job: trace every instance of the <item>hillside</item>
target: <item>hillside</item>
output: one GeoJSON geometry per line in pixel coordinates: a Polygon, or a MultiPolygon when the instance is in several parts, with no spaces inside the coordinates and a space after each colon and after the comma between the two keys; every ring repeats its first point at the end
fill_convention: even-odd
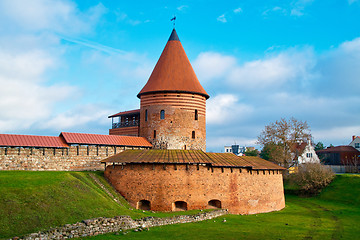
{"type": "MultiPolygon", "coordinates": [[[[278,212],[245,216],[231,215],[226,216],[226,222],[222,222],[223,218],[204,222],[151,228],[149,232],[129,232],[126,236],[111,234],[94,237],[98,239],[116,239],[120,238],[143,239],[193,239],[195,235],[199,239],[260,239],[318,239],[354,239],[360,235],[360,229],[356,226],[360,219],[360,177],[356,175],[338,175],[331,185],[322,192],[319,196],[311,198],[302,198],[292,195],[286,195],[286,208],[278,212]]],[[[96,184],[91,175],[96,176],[112,194],[117,195],[104,179],[101,172],[37,172],[15,171],[2,171],[0,175],[0,238],[6,238],[46,229],[56,226],[102,216],[109,217],[120,215],[129,215],[136,219],[150,215],[159,217],[186,213],[154,213],[131,210],[125,201],[118,196],[121,204],[117,203],[96,184]]]]}
{"type": "Polygon", "coordinates": [[[360,235],[360,229],[357,224],[360,220],[360,176],[356,175],[338,175],[335,179],[319,196],[310,198],[302,198],[292,195],[286,195],[286,207],[283,211],[244,216],[230,215],[225,216],[226,222],[223,216],[215,220],[210,220],[202,222],[151,228],[149,232],[136,232],[130,231],[125,235],[121,235],[109,234],[86,238],[87,239],[187,239],[216,239],[316,239],[358,239],[360,235]]]}
{"type": "Polygon", "coordinates": [[[126,201],[113,190],[103,177],[103,172],[43,172],[21,171],[0,171],[0,239],[16,236],[47,229],[51,227],[74,223],[83,220],[98,217],[111,217],[121,215],[129,215],[133,218],[138,218],[148,216],[167,216],[174,213],[158,213],[144,212],[137,210],[131,210],[126,201]],[[120,200],[120,204],[115,202],[93,179],[91,175],[96,177],[106,188],[109,191],[120,200]]]}

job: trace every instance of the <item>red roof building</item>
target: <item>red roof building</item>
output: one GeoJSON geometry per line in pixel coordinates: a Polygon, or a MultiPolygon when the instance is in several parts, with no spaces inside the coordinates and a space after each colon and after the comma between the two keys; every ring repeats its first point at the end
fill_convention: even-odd
{"type": "Polygon", "coordinates": [[[0,146],[7,147],[41,147],[62,148],[66,148],[70,146],[65,142],[64,138],[59,137],[49,136],[42,136],[26,135],[4,134],[0,134],[0,146]]]}
{"type": "Polygon", "coordinates": [[[0,146],[5,147],[37,147],[60,148],[67,148],[71,145],[88,145],[111,146],[117,146],[140,147],[151,148],[152,146],[145,138],[141,137],[122,136],[110,135],[91,134],[79,133],[73,133],[61,132],[59,137],[49,136],[20,135],[8,134],[0,134],[0,146]]]}
{"type": "Polygon", "coordinates": [[[330,165],[360,165],[359,159],[360,153],[358,150],[351,146],[345,146],[347,145],[343,146],[329,147],[328,148],[316,151],[319,157],[325,164],[330,165]]]}

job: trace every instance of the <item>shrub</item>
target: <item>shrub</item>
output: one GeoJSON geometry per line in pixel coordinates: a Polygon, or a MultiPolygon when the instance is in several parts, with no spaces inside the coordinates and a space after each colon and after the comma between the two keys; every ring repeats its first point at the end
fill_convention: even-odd
{"type": "Polygon", "coordinates": [[[307,163],[299,165],[299,166],[297,171],[290,176],[291,181],[296,184],[299,188],[300,193],[307,195],[314,195],[318,193],[332,181],[335,175],[331,169],[327,166],[317,163],[307,163]]]}

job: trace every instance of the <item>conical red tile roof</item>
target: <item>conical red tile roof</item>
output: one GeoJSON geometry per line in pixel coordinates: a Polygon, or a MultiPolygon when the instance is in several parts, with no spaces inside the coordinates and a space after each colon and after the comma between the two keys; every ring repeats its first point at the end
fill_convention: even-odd
{"type": "Polygon", "coordinates": [[[205,96],[207,100],[209,96],[200,83],[190,63],[174,28],[172,33],[146,85],[142,89],[137,96],[140,98],[140,96],[147,93],[166,92],[182,92],[199,94],[205,96]]]}

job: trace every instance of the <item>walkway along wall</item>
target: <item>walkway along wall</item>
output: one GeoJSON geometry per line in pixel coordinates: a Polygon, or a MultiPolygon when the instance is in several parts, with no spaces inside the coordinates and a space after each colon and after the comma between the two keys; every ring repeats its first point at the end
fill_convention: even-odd
{"type": "Polygon", "coordinates": [[[228,209],[230,213],[237,214],[251,214],[267,212],[279,210],[285,207],[285,203],[283,187],[282,171],[276,170],[252,170],[244,168],[230,168],[210,167],[198,165],[160,164],[127,164],[125,165],[111,165],[106,167],[105,176],[111,183],[125,198],[131,205],[137,208],[158,211],[170,211],[215,208],[220,208],[228,209]]]}
{"type": "Polygon", "coordinates": [[[41,170],[66,171],[101,170],[104,170],[100,161],[105,158],[121,152],[127,149],[144,149],[140,147],[102,146],[86,146],[80,145],[78,146],[71,146],[68,148],[39,148],[29,147],[25,148],[21,147],[0,147],[0,170],[32,170],[37,171],[41,170]]]}

